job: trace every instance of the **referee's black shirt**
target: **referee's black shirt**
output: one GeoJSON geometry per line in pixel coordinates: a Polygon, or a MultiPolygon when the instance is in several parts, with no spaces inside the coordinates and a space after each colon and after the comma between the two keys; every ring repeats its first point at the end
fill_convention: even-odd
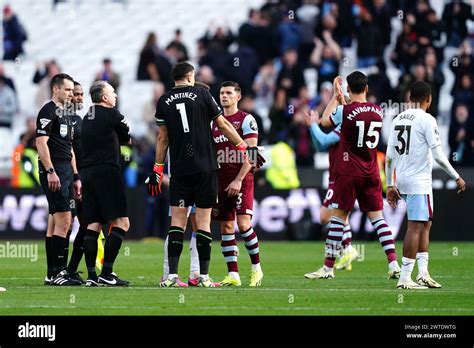
{"type": "Polygon", "coordinates": [[[129,128],[123,115],[115,108],[108,108],[98,105],[92,105],[83,120],[81,134],[82,156],[82,168],[90,167],[105,164],[114,166],[120,169],[120,145],[128,143],[130,139],[129,128]]]}
{"type": "Polygon", "coordinates": [[[51,101],[43,106],[39,112],[37,117],[36,124],[37,128],[36,133],[36,137],[45,136],[50,136],[47,143],[49,150],[51,159],[53,166],[57,164],[64,164],[71,163],[72,158],[71,147],[72,149],[71,136],[71,118],[66,109],[62,109],[56,106],[55,102],[51,101]]]}

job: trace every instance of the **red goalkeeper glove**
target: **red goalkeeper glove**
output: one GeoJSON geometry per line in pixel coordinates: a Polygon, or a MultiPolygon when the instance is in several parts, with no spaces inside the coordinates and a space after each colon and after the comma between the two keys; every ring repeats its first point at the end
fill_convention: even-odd
{"type": "Polygon", "coordinates": [[[161,184],[163,179],[164,165],[164,164],[155,163],[153,168],[153,172],[145,181],[146,186],[147,184],[147,190],[149,194],[153,196],[157,196],[161,191],[161,184]]]}
{"type": "Polygon", "coordinates": [[[258,169],[263,166],[263,165],[266,161],[264,157],[259,153],[258,148],[259,147],[253,146],[251,147],[244,141],[236,145],[236,148],[241,151],[246,155],[250,162],[252,166],[258,169]]]}

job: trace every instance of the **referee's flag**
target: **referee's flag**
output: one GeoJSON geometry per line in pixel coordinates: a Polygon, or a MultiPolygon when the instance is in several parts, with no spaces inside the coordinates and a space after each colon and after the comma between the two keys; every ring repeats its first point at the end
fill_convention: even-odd
{"type": "Polygon", "coordinates": [[[98,245],[98,249],[96,261],[96,267],[100,269],[98,270],[102,270],[102,268],[104,261],[104,242],[105,238],[102,231],[101,229],[99,237],[97,241],[98,245]]]}

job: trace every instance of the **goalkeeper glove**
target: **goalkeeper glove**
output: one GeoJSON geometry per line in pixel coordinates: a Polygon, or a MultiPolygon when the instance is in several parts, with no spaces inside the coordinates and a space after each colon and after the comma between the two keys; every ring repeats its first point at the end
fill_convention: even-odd
{"type": "Polygon", "coordinates": [[[145,181],[146,186],[147,184],[147,190],[149,194],[153,196],[157,196],[161,191],[161,185],[163,178],[164,164],[155,163],[153,168],[153,172],[145,181]]]}
{"type": "Polygon", "coordinates": [[[241,151],[246,155],[253,167],[257,168],[258,169],[263,166],[263,165],[266,161],[264,157],[259,153],[258,149],[259,148],[255,146],[249,147],[245,141],[242,142],[236,145],[236,148],[241,151]]]}

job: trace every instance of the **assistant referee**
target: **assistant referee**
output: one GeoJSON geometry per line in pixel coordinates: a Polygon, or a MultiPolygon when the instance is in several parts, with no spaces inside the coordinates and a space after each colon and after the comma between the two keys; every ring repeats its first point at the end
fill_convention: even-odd
{"type": "Polygon", "coordinates": [[[47,199],[49,207],[48,225],[46,238],[47,274],[45,281],[45,285],[65,286],[70,285],[81,285],[79,281],[70,278],[64,266],[64,252],[67,233],[71,225],[70,188],[73,187],[75,198],[80,198],[81,192],[81,181],[76,166],[74,153],[72,147],[71,137],[72,131],[71,119],[66,106],[71,100],[73,95],[73,78],[66,74],[62,73],[56,75],[52,78],[50,86],[52,94],[52,100],[44,105],[39,112],[37,117],[36,144],[39,156],[39,172],[40,182],[47,199]]]}
{"type": "Polygon", "coordinates": [[[121,286],[128,285],[130,282],[120,279],[113,271],[113,265],[118,254],[124,237],[130,226],[127,211],[127,203],[124,184],[119,165],[120,153],[120,145],[130,143],[129,128],[123,115],[115,108],[117,96],[112,86],[104,81],[95,81],[90,88],[90,93],[93,104],[83,119],[81,137],[82,153],[83,205],[83,218],[87,226],[84,241],[84,251],[88,274],[86,286],[121,286]],[[97,276],[95,267],[97,252],[97,241],[102,225],[108,223],[110,227],[104,248],[104,262],[101,275],[97,276]]]}

